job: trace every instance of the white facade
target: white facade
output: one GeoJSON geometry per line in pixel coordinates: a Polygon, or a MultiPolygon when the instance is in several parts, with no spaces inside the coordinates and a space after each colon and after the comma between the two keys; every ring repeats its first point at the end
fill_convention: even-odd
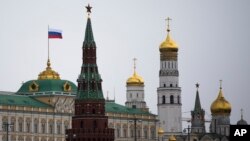
{"type": "MultiPolygon", "coordinates": [[[[4,106],[0,105],[0,141],[7,141],[7,124],[10,124],[8,131],[8,140],[11,141],[65,141],[65,129],[71,128],[71,118],[73,110],[71,110],[71,113],[59,111],[55,111],[55,109],[51,108],[35,108],[31,107],[13,106],[4,106]]],[[[71,105],[67,105],[71,108],[73,108],[73,102],[71,105]]],[[[63,109],[64,109],[65,103],[64,103],[63,107],[57,107],[63,109]]],[[[70,101],[72,102],[72,97],[70,101]]]]}
{"type": "MultiPolygon", "coordinates": [[[[160,72],[159,73],[159,86],[157,90],[158,98],[157,100],[158,114],[161,125],[165,133],[165,135],[170,135],[171,133],[178,134],[182,132],[182,110],[181,93],[181,89],[179,86],[179,75],[178,68],[177,53],[175,52],[172,54],[177,55],[173,57],[175,58],[161,57],[164,56],[166,52],[161,52],[160,72]]],[[[170,50],[167,54],[172,53],[170,50]]]]}
{"type": "Polygon", "coordinates": [[[144,100],[144,85],[132,86],[127,85],[127,89],[126,96],[127,100],[125,104],[128,107],[132,108],[145,109],[147,108],[146,103],[144,100]]]}
{"type": "Polygon", "coordinates": [[[146,115],[140,114],[131,114],[123,113],[125,114],[119,113],[107,113],[105,114],[109,117],[108,122],[109,128],[114,128],[115,140],[116,141],[134,141],[135,139],[135,128],[136,130],[136,139],[139,141],[154,141],[158,139],[157,129],[158,131],[158,129],[156,117],[155,115],[149,115],[151,114],[146,115]],[[135,121],[136,123],[136,129],[135,126],[135,121]],[[136,118],[136,122],[135,120],[136,118]]]}

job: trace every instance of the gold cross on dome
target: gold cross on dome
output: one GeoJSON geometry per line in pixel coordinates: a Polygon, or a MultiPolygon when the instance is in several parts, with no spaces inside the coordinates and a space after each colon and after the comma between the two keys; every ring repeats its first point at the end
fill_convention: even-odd
{"type": "Polygon", "coordinates": [[[220,89],[222,89],[222,80],[220,80],[220,89]]]}
{"type": "Polygon", "coordinates": [[[135,58],[133,58],[134,64],[134,73],[136,69],[136,63],[137,59],[135,58]]]}
{"type": "Polygon", "coordinates": [[[170,21],[171,19],[172,21],[172,19],[168,17],[169,18],[165,19],[167,22],[167,31],[170,32],[170,23],[169,25],[170,21]]]}

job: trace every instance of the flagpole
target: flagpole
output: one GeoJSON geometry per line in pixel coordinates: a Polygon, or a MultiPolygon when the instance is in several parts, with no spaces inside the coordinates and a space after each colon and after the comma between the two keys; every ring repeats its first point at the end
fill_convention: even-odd
{"type": "Polygon", "coordinates": [[[48,26],[48,32],[47,30],[48,38],[47,36],[48,42],[48,61],[50,59],[49,50],[50,49],[49,46],[49,24],[48,26]]]}

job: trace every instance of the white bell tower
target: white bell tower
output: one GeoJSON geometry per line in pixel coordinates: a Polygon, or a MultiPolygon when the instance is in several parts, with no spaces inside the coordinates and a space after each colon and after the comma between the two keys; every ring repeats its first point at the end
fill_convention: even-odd
{"type": "Polygon", "coordinates": [[[158,114],[161,125],[164,131],[164,135],[179,134],[181,134],[182,130],[182,110],[181,93],[181,89],[179,86],[179,81],[178,60],[178,47],[176,43],[171,39],[170,34],[169,24],[170,18],[167,18],[168,25],[167,28],[167,35],[166,40],[163,41],[160,46],[160,61],[159,82],[159,86],[157,90],[158,98],[157,106],[158,108],[158,114]]]}
{"type": "Polygon", "coordinates": [[[144,81],[142,77],[137,74],[136,69],[136,58],[133,59],[134,63],[134,72],[132,76],[128,78],[127,82],[126,83],[127,90],[126,94],[127,100],[125,103],[125,104],[127,107],[140,109],[144,111],[148,111],[148,109],[145,101],[144,100],[144,81]]]}

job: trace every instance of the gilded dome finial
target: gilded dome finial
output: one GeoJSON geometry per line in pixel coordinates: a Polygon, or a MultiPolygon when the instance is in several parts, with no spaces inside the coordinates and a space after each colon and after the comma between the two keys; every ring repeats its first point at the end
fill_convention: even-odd
{"type": "Polygon", "coordinates": [[[45,70],[38,75],[38,79],[40,80],[47,79],[60,79],[60,75],[56,72],[53,70],[52,71],[50,60],[48,57],[47,64],[46,70],[45,70]]]}
{"type": "Polygon", "coordinates": [[[51,66],[50,60],[49,58],[47,62],[47,66],[46,70],[51,69],[50,65],[51,66]]]}
{"type": "Polygon", "coordinates": [[[138,59],[134,58],[133,57],[134,65],[134,75],[136,72],[136,60],[138,59]]]}
{"type": "Polygon", "coordinates": [[[220,89],[222,89],[222,80],[220,80],[220,89]]]}
{"type": "Polygon", "coordinates": [[[172,19],[168,17],[169,18],[165,19],[167,22],[167,31],[169,34],[170,30],[170,23],[169,25],[170,21],[171,19],[172,21],[172,19]]]}

